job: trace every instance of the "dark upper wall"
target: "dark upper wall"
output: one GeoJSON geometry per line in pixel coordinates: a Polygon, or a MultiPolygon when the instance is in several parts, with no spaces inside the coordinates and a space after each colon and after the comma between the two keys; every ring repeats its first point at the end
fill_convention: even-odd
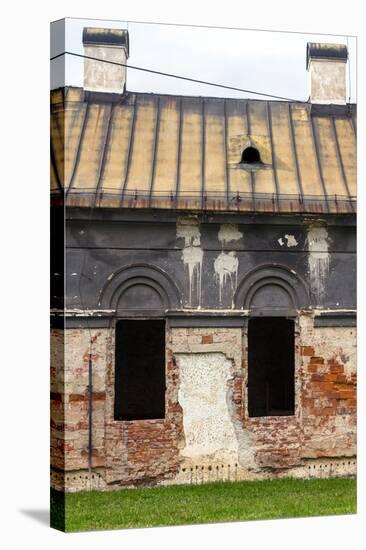
{"type": "Polygon", "coordinates": [[[118,309],[121,316],[126,310],[136,309],[138,313],[147,310],[192,308],[209,309],[237,309],[250,307],[255,311],[265,312],[268,308],[282,311],[304,307],[339,309],[352,309],[356,307],[356,282],[355,229],[353,216],[304,217],[296,216],[250,216],[227,214],[204,215],[198,216],[154,212],[106,211],[91,212],[73,209],[69,212],[66,235],[66,303],[68,309],[118,309]]]}

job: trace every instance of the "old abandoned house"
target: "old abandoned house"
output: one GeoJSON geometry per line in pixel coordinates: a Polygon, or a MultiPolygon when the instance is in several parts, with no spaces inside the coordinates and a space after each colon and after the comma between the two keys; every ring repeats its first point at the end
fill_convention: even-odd
{"type": "Polygon", "coordinates": [[[101,58],[125,65],[129,54],[128,31],[84,28],[83,38],[85,55],[96,59],[84,59],[84,86],[54,89],[51,94],[52,314],[51,381],[51,486],[69,491],[91,488],[111,489],[121,486],[190,483],[285,476],[316,477],[354,474],[356,467],[355,277],[356,107],[346,102],[346,46],[309,43],[306,51],[311,93],[308,102],[194,97],[129,92],[126,86],[126,67],[94,60],[101,58]]]}

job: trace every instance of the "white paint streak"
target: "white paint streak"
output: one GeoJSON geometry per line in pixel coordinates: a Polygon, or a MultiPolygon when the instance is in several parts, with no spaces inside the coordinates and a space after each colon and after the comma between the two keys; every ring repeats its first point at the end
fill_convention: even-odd
{"type": "Polygon", "coordinates": [[[213,456],[218,459],[237,459],[239,448],[238,442],[228,405],[228,382],[231,378],[231,362],[221,353],[197,353],[195,354],[177,354],[177,360],[179,365],[180,379],[178,398],[183,410],[183,425],[185,437],[185,446],[181,452],[184,457],[191,458],[213,456]]]}
{"type": "Polygon", "coordinates": [[[309,228],[307,239],[309,253],[308,260],[311,288],[314,295],[319,301],[323,297],[325,289],[325,282],[329,274],[329,256],[328,233],[326,228],[319,227],[309,228]]]}
{"type": "Polygon", "coordinates": [[[200,302],[201,290],[202,265],[203,255],[203,251],[198,247],[190,246],[183,249],[182,255],[183,263],[187,266],[188,270],[189,278],[189,302],[191,305],[192,301],[193,288],[195,287],[197,292],[198,302],[200,302]]]}
{"type": "Polygon", "coordinates": [[[232,251],[228,253],[223,252],[219,254],[214,263],[214,268],[215,272],[218,277],[219,281],[219,296],[220,304],[222,303],[223,289],[228,280],[230,283],[231,291],[233,295],[237,285],[238,267],[238,259],[235,252],[232,251]]]}
{"type": "Polygon", "coordinates": [[[233,224],[221,224],[220,227],[218,234],[218,240],[224,245],[229,242],[236,241],[240,240],[243,236],[243,233],[239,231],[238,226],[239,225],[233,224]]]}
{"type": "Polygon", "coordinates": [[[181,238],[184,239],[184,247],[182,253],[182,260],[188,271],[189,283],[189,303],[191,306],[194,294],[199,308],[201,299],[201,285],[202,271],[203,251],[200,247],[201,237],[198,219],[193,217],[181,217],[177,219],[176,234],[177,238],[181,238]]]}

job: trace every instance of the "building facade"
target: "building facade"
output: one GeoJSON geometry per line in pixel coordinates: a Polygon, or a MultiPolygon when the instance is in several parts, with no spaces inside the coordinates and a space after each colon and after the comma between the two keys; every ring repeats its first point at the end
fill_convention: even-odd
{"type": "MultiPolygon", "coordinates": [[[[124,486],[189,483],[280,477],[326,477],[356,473],[356,107],[346,102],[346,47],[337,45],[309,44],[306,57],[312,91],[308,102],[246,100],[133,93],[126,89],[126,67],[85,59],[84,88],[60,88],[51,92],[52,313],[51,347],[51,485],[57,489],[71,491],[89,488],[112,489],[124,486]]],[[[87,28],[83,36],[86,55],[125,64],[129,53],[128,31],[87,28]]]]}

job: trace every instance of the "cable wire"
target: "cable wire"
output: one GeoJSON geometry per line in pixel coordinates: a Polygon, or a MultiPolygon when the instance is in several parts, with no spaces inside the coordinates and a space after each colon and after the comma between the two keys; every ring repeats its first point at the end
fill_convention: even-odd
{"type": "Polygon", "coordinates": [[[74,52],[65,51],[50,58],[50,62],[64,55],[69,55],[77,57],[101,62],[128,68],[130,69],[137,70],[154,74],[187,81],[236,91],[278,99],[291,102],[296,102],[301,101],[295,99],[266,93],[258,92],[246,89],[211,82],[178,75],[135,66],[107,60],[81,54],[74,52]]]}

